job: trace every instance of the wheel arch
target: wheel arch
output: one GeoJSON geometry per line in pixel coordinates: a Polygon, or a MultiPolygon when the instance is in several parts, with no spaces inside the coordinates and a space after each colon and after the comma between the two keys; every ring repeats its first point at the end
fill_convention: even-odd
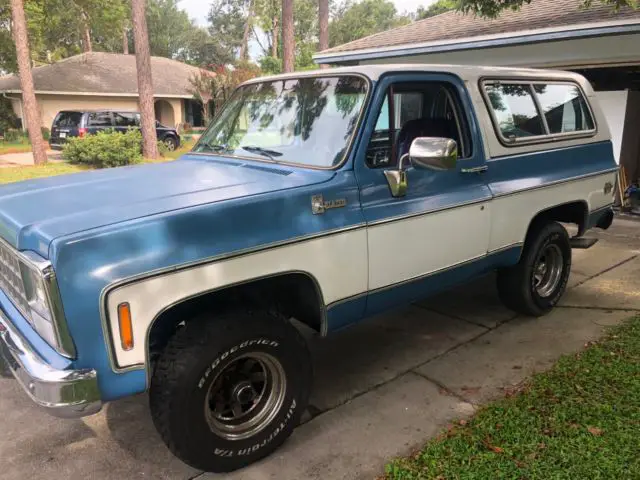
{"type": "MultiPolygon", "coordinates": [[[[532,218],[528,225],[523,241],[522,246],[526,245],[530,240],[532,233],[542,225],[551,222],[568,223],[577,225],[578,231],[576,236],[581,237],[588,228],[589,222],[589,206],[587,200],[575,200],[546,208],[536,213],[532,218]]],[[[522,255],[522,250],[518,257],[518,262],[522,255]]]]}
{"type": "Polygon", "coordinates": [[[151,361],[154,354],[161,350],[180,324],[196,317],[203,311],[219,312],[234,308],[277,308],[288,316],[295,319],[323,336],[327,333],[326,305],[321,287],[316,277],[310,272],[298,270],[291,270],[245,280],[209,290],[205,290],[194,295],[183,298],[166,306],[158,312],[148,327],[146,342],[146,358],[151,361]]]}
{"type": "Polygon", "coordinates": [[[578,226],[578,232],[577,236],[582,236],[588,227],[589,215],[589,206],[587,200],[575,200],[541,210],[533,217],[528,226],[525,238],[525,243],[535,228],[540,224],[554,221],[562,223],[570,223],[578,226]]]}

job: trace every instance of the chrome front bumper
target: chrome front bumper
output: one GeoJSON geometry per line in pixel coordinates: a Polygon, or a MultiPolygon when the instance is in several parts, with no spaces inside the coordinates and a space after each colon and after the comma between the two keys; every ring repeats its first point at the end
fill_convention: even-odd
{"type": "Polygon", "coordinates": [[[43,361],[40,357],[21,336],[0,310],[0,372],[9,370],[19,382],[32,400],[52,415],[63,418],[74,418],[92,415],[100,411],[102,406],[97,380],[97,373],[93,370],[56,370],[43,361]]]}

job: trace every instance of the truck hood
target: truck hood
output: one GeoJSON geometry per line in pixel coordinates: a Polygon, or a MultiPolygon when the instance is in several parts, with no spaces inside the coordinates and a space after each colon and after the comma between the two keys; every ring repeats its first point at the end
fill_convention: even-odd
{"type": "Polygon", "coordinates": [[[300,169],[218,157],[187,155],[178,161],[102,170],[21,182],[0,187],[0,236],[19,250],[34,250],[47,259],[50,242],[58,237],[143,217],[205,204],[325,182],[333,176],[335,172],[300,169]]]}

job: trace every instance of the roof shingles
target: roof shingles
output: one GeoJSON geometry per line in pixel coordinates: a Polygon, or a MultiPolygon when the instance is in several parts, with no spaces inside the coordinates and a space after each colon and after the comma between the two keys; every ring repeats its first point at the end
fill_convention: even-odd
{"type": "Polygon", "coordinates": [[[470,14],[465,14],[455,11],[448,12],[400,27],[366,37],[323,51],[321,55],[370,49],[475,37],[555,27],[623,20],[640,20],[640,11],[627,7],[616,12],[614,8],[596,2],[589,8],[583,8],[583,0],[532,0],[531,4],[526,4],[518,11],[506,10],[497,19],[487,19],[470,14]]]}
{"type": "MultiPolygon", "coordinates": [[[[128,55],[93,52],[72,57],[56,63],[35,68],[33,74],[36,92],[69,92],[89,94],[138,94],[136,60],[134,55],[128,55]]],[[[151,60],[154,89],[154,94],[162,96],[191,96],[189,78],[200,71],[198,68],[170,59],[153,56],[151,60]]],[[[0,78],[0,92],[21,90],[19,78],[14,75],[0,78]]]]}

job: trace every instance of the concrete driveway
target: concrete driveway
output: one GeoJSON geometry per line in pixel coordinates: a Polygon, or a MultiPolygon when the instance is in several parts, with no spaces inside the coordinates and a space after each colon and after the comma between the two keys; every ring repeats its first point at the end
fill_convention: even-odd
{"type": "MultiPolygon", "coordinates": [[[[25,152],[23,153],[15,153],[0,155],[0,168],[26,166],[30,166],[34,165],[33,152],[25,152]]],[[[62,153],[58,151],[48,150],[47,155],[50,162],[58,163],[63,161],[62,153]]]]}
{"type": "Polygon", "coordinates": [[[456,290],[367,322],[324,341],[311,340],[315,360],[316,384],[307,418],[281,450],[259,464],[227,476],[208,475],[191,469],[173,457],[160,441],[151,423],[146,395],[111,404],[95,417],[70,421],[51,418],[34,407],[14,381],[0,379],[0,451],[2,479],[88,479],[152,478],[214,480],[218,478],[241,480],[356,479],[372,479],[381,474],[386,460],[411,452],[455,419],[471,416],[478,405],[511,390],[533,372],[548,368],[560,355],[580,350],[589,341],[598,338],[606,326],[615,325],[640,309],[640,223],[618,220],[613,230],[600,234],[601,242],[589,251],[575,251],[571,286],[560,307],[547,317],[540,319],[519,318],[500,305],[494,287],[494,278],[488,277],[456,290]]]}

